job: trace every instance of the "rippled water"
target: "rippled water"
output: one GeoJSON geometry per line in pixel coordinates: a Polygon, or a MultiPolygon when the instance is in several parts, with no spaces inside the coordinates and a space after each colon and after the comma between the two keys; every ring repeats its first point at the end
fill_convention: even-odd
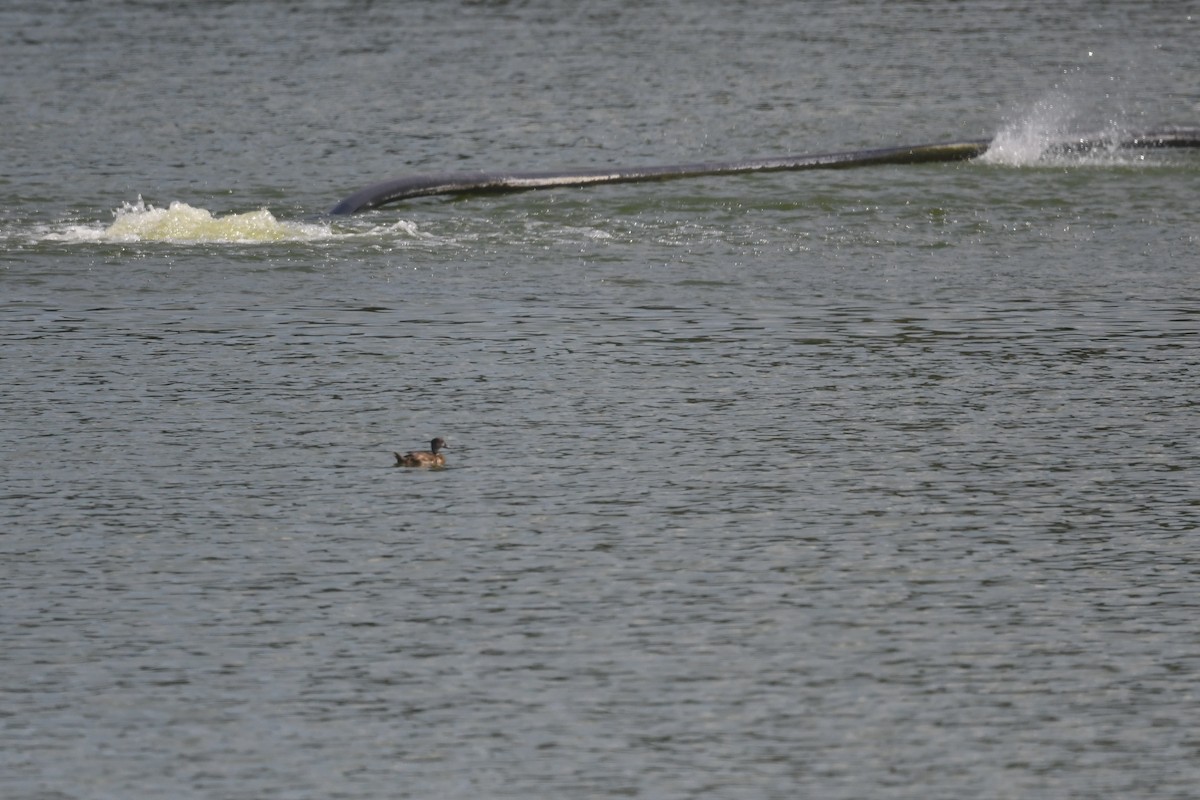
{"type": "Polygon", "coordinates": [[[754,797],[1193,797],[1200,774],[1196,531],[1200,516],[1199,157],[1187,152],[1043,158],[1038,145],[1059,132],[1200,123],[1195,11],[1182,4],[591,4],[572,11],[541,3],[289,4],[15,3],[0,11],[4,178],[0,179],[3,496],[0,583],[0,795],[13,798],[754,797]],[[319,215],[353,189],[405,171],[669,162],[975,138],[1004,132],[1009,149],[992,163],[884,167],[412,202],[337,221],[319,215]],[[436,434],[450,441],[444,471],[396,470],[391,452],[419,447],[436,434]]]}

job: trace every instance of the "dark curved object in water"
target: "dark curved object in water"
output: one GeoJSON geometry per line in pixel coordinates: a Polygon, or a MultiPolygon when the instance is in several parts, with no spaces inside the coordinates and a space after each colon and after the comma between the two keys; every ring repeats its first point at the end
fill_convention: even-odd
{"type": "MultiPolygon", "coordinates": [[[[352,214],[401,200],[425,196],[509,192],[562,187],[579,187],[596,184],[655,181],[725,174],[843,168],[877,165],[959,161],[977,158],[987,152],[994,139],[979,139],[947,143],[883,148],[822,154],[725,161],[713,161],[673,165],[545,171],[483,171],[421,174],[394,179],[366,187],[345,198],[328,212],[331,216],[352,214]]],[[[1076,153],[1107,149],[1200,147],[1200,128],[1165,128],[1116,137],[1101,135],[1066,138],[1049,149],[1059,152],[1076,153]]]]}

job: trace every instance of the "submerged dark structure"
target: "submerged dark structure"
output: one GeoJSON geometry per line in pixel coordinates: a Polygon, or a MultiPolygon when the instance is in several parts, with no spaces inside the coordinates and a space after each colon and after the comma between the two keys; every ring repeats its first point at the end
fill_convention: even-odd
{"type": "MultiPolygon", "coordinates": [[[[426,196],[511,192],[604,184],[671,180],[693,177],[760,172],[847,168],[877,165],[962,161],[977,158],[988,151],[996,139],[980,139],[936,144],[914,145],[821,154],[689,163],[672,165],[570,169],[542,171],[485,171],[430,173],[396,178],[368,186],[350,195],[329,210],[330,215],[349,215],[402,200],[426,196]]],[[[1135,133],[1094,135],[1064,138],[1050,146],[1050,152],[1079,153],[1120,149],[1200,148],[1200,127],[1168,127],[1135,133]]]]}

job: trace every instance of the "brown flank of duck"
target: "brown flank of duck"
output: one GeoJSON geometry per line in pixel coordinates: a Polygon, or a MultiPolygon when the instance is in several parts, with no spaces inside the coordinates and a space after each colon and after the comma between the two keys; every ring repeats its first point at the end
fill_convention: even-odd
{"type": "Polygon", "coordinates": [[[440,436],[431,441],[429,451],[414,451],[403,454],[395,453],[396,461],[396,466],[411,467],[444,467],[446,458],[438,452],[446,447],[446,443],[440,436]]]}

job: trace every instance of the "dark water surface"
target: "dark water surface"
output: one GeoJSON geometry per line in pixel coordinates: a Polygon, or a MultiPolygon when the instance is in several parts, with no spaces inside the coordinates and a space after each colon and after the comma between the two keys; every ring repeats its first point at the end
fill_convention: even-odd
{"type": "Polygon", "coordinates": [[[0,797],[44,800],[168,798],[1195,798],[1200,780],[1200,555],[1200,196],[1200,157],[1186,152],[1043,158],[1040,146],[1059,132],[1200,123],[1200,8],[1192,3],[587,3],[323,3],[9,3],[0,13],[0,243],[0,475],[0,797]],[[976,138],[1003,132],[1006,150],[991,162],[755,176],[410,203],[331,223],[319,214],[359,186],[410,171],[654,163],[976,138]],[[447,470],[394,470],[391,451],[418,448],[436,434],[449,439],[447,470]]]}

